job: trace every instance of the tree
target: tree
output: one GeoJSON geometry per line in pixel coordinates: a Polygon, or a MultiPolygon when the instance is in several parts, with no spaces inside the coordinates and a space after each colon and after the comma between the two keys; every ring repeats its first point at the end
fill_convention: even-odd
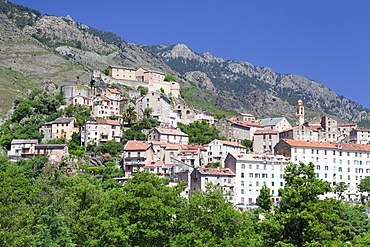
{"type": "Polygon", "coordinates": [[[257,198],[257,200],[258,206],[266,211],[270,211],[272,204],[270,190],[271,189],[266,186],[267,185],[263,185],[263,186],[260,191],[260,194],[257,198]]]}
{"type": "Polygon", "coordinates": [[[147,94],[149,90],[149,89],[145,87],[140,85],[141,86],[137,86],[139,87],[136,89],[140,91],[140,95],[143,96],[147,94]]]}
{"type": "Polygon", "coordinates": [[[194,192],[194,195],[189,198],[189,202],[184,205],[180,212],[176,217],[175,225],[179,232],[173,235],[171,242],[171,246],[205,246],[209,247],[214,246],[259,246],[258,236],[256,236],[251,215],[237,210],[223,197],[222,188],[209,183],[206,187],[206,191],[199,190],[194,192]]]}
{"type": "MultiPolygon", "coordinates": [[[[370,190],[370,177],[368,176],[367,176],[363,179],[361,179],[361,180],[357,187],[358,187],[359,191],[363,193],[365,192],[369,194],[370,190]]],[[[368,197],[368,194],[366,197],[365,195],[361,195],[361,200],[362,204],[366,205],[365,204],[365,200],[367,196],[368,197]]]]}
{"type": "Polygon", "coordinates": [[[197,143],[202,145],[210,143],[212,140],[217,139],[224,139],[218,135],[220,132],[217,128],[213,126],[211,128],[210,124],[203,120],[204,121],[200,122],[196,121],[187,125],[184,124],[179,122],[178,126],[181,130],[189,136],[189,143],[197,143]]]}
{"type": "Polygon", "coordinates": [[[37,227],[38,228],[38,232],[35,237],[35,241],[34,246],[38,246],[42,247],[46,246],[57,247],[72,247],[76,245],[72,243],[70,236],[68,227],[63,226],[62,218],[56,213],[54,206],[48,206],[45,213],[40,221],[37,227]]]}
{"type": "Polygon", "coordinates": [[[241,145],[245,146],[246,148],[251,149],[253,148],[253,141],[246,139],[245,139],[241,141],[241,145]]]}
{"type": "Polygon", "coordinates": [[[266,214],[266,219],[260,222],[262,236],[265,242],[265,246],[339,246],[343,246],[342,240],[344,237],[339,226],[343,222],[337,213],[343,206],[340,201],[332,199],[318,200],[319,196],[331,191],[330,183],[317,178],[314,169],[314,164],[310,163],[306,165],[300,161],[299,165],[289,164],[285,169],[284,175],[285,187],[279,190],[281,200],[280,207],[275,209],[275,213],[266,214]]]}
{"type": "Polygon", "coordinates": [[[338,199],[341,199],[342,197],[342,193],[343,195],[344,191],[348,189],[348,185],[344,182],[343,181],[338,183],[337,183],[334,188],[335,193],[338,193],[338,199]]]}
{"type": "Polygon", "coordinates": [[[176,81],[176,78],[174,76],[170,75],[166,75],[164,79],[164,81],[171,82],[172,81],[176,81]]]}
{"type": "Polygon", "coordinates": [[[226,117],[226,115],[222,113],[216,113],[215,115],[214,113],[214,118],[217,119],[227,118],[226,117]]]}
{"type": "Polygon", "coordinates": [[[150,118],[152,113],[153,113],[153,110],[150,106],[149,108],[145,108],[143,112],[144,119],[145,118],[150,118]]]}
{"type": "Polygon", "coordinates": [[[131,106],[128,106],[123,113],[123,117],[124,121],[127,121],[130,126],[131,124],[131,122],[136,120],[137,118],[137,114],[135,108],[131,106]]]}
{"type": "Polygon", "coordinates": [[[102,74],[109,75],[110,70],[109,69],[105,69],[100,72],[104,73],[102,74]]]}

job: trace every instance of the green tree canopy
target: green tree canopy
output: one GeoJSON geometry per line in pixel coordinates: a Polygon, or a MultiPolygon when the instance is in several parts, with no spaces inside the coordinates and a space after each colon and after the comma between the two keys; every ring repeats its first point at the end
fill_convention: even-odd
{"type": "Polygon", "coordinates": [[[213,126],[211,128],[210,124],[203,120],[204,121],[200,122],[196,121],[187,125],[184,124],[179,122],[178,125],[182,132],[186,133],[189,137],[189,143],[196,143],[202,145],[210,143],[212,140],[217,139],[222,139],[224,140],[225,138],[218,135],[220,132],[217,128],[213,126]]]}
{"type": "Polygon", "coordinates": [[[270,188],[269,188],[265,185],[264,184],[260,191],[260,195],[257,198],[257,202],[259,207],[266,211],[270,211],[271,207],[272,207],[272,203],[271,198],[270,188]]]}
{"type": "Polygon", "coordinates": [[[176,78],[174,76],[170,75],[166,75],[164,79],[164,81],[171,82],[172,81],[176,81],[176,78]]]}

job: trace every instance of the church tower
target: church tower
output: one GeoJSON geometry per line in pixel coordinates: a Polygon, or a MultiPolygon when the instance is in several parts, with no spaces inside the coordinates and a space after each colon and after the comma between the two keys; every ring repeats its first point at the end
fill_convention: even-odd
{"type": "Polygon", "coordinates": [[[302,100],[298,100],[298,102],[296,106],[296,125],[298,126],[303,125],[304,121],[304,106],[302,100]]]}

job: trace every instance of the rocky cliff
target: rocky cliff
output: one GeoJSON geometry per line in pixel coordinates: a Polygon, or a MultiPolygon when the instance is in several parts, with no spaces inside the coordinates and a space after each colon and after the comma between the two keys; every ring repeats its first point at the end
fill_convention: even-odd
{"type": "MultiPolygon", "coordinates": [[[[306,106],[306,112],[307,118],[323,115],[329,115],[341,122],[358,122],[363,126],[370,126],[369,110],[358,104],[337,94],[322,84],[298,75],[284,75],[277,73],[270,68],[257,67],[247,62],[238,62],[215,57],[208,53],[199,54],[182,44],[167,46],[144,46],[128,43],[113,33],[101,31],[74,21],[70,16],[64,17],[59,17],[47,15],[42,16],[37,10],[32,10],[6,1],[0,0],[0,81],[3,90],[20,94],[36,84],[40,85],[45,80],[51,80],[60,85],[65,85],[90,82],[91,70],[101,70],[106,68],[110,65],[118,65],[130,67],[142,67],[162,71],[166,74],[174,75],[181,83],[183,95],[189,105],[211,111],[217,108],[252,113],[260,117],[285,116],[294,119],[294,107],[298,99],[302,99],[306,106]]],[[[3,105],[3,110],[0,114],[4,113],[11,105],[3,105]]],[[[1,104],[7,100],[0,97],[1,104]]]]}

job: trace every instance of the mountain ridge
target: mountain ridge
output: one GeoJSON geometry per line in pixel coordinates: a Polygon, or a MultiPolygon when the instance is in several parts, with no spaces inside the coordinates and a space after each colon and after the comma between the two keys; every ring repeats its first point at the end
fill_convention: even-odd
{"type": "MultiPolygon", "coordinates": [[[[200,54],[192,50],[184,44],[147,46],[129,43],[112,33],[94,29],[83,24],[75,22],[72,18],[37,14],[40,12],[24,7],[16,7],[8,8],[5,1],[1,0],[0,13],[2,34],[9,39],[0,39],[1,49],[5,48],[8,52],[2,54],[1,67],[11,69],[22,74],[29,81],[39,85],[44,80],[51,79],[59,85],[89,82],[92,70],[102,70],[111,65],[117,65],[129,67],[143,67],[160,71],[173,75],[178,78],[182,88],[182,95],[190,106],[212,111],[219,108],[235,112],[247,112],[252,113],[259,117],[267,117],[284,116],[294,120],[295,105],[298,99],[302,99],[306,106],[306,114],[307,118],[323,115],[328,115],[336,119],[340,122],[357,122],[362,126],[370,126],[370,110],[351,100],[337,94],[322,84],[304,77],[292,74],[282,75],[267,67],[257,67],[248,62],[238,62],[217,57],[208,52],[200,54]],[[18,37],[19,43],[8,37],[18,37]]],[[[5,76],[0,73],[0,78],[5,76]]]]}

